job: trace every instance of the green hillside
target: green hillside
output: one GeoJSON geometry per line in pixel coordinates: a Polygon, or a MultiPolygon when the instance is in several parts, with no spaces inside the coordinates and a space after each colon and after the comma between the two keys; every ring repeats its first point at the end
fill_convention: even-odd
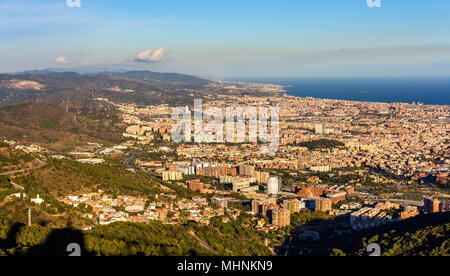
{"type": "Polygon", "coordinates": [[[75,145],[87,142],[119,142],[121,138],[121,133],[124,126],[120,123],[114,111],[109,109],[94,106],[90,108],[70,106],[67,111],[65,104],[51,105],[39,103],[31,103],[29,104],[21,104],[8,106],[0,108],[0,138],[15,140],[28,143],[39,143],[52,149],[58,150],[66,148],[71,148],[75,145]]]}
{"type": "Polygon", "coordinates": [[[68,255],[66,248],[69,243],[78,242],[82,247],[83,255],[106,256],[226,256],[248,256],[271,255],[270,249],[264,245],[263,238],[251,229],[243,227],[235,223],[231,223],[226,226],[218,226],[174,225],[167,225],[160,222],[153,222],[149,224],[116,223],[105,226],[101,226],[93,230],[84,232],[71,228],[55,229],[39,226],[26,227],[25,225],[14,223],[10,220],[0,219],[0,255],[68,255]]]}

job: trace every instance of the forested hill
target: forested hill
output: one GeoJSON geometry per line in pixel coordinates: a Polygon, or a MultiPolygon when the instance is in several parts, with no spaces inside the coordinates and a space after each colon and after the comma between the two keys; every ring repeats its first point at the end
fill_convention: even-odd
{"type": "Polygon", "coordinates": [[[114,110],[99,106],[83,107],[62,104],[52,105],[40,103],[27,103],[0,107],[0,137],[11,140],[15,140],[26,143],[39,143],[53,149],[66,145],[72,146],[87,142],[99,142],[103,143],[120,141],[121,137],[122,127],[114,110]]]}
{"type": "Polygon", "coordinates": [[[14,74],[0,74],[0,81],[16,79],[36,81],[51,87],[67,88],[80,87],[91,88],[100,87],[95,85],[97,81],[101,87],[118,85],[132,89],[132,86],[143,88],[145,87],[149,88],[166,87],[201,87],[210,83],[210,81],[194,76],[176,73],[163,73],[148,71],[140,71],[112,72],[108,71],[91,74],[86,74],[68,71],[53,71],[50,69],[46,70],[38,70],[30,71],[14,74]]]}
{"type": "Polygon", "coordinates": [[[55,104],[68,100],[83,105],[91,105],[96,98],[107,98],[114,102],[122,102],[149,105],[165,103],[176,104],[191,102],[193,97],[198,97],[208,91],[210,81],[192,76],[173,73],[157,73],[149,71],[107,72],[92,74],[81,74],[74,72],[54,72],[45,70],[43,71],[33,71],[15,74],[0,74],[0,106],[34,101],[38,100],[42,102],[55,104]]]}
{"type": "Polygon", "coordinates": [[[155,221],[148,224],[118,223],[98,227],[93,230],[84,232],[69,227],[62,229],[52,229],[36,225],[30,227],[4,219],[0,219],[0,256],[5,255],[10,256],[33,255],[67,256],[67,245],[76,242],[82,247],[82,255],[87,256],[209,256],[271,256],[271,251],[264,243],[264,238],[253,229],[243,227],[241,219],[231,223],[222,223],[220,219],[216,219],[211,226],[200,226],[193,223],[186,225],[169,225],[155,221]]]}
{"type": "Polygon", "coordinates": [[[206,85],[211,82],[210,81],[193,76],[175,73],[161,73],[149,71],[130,71],[126,72],[107,72],[99,73],[99,75],[107,75],[119,77],[144,81],[156,85],[169,86],[192,87],[198,87],[206,85]]]}

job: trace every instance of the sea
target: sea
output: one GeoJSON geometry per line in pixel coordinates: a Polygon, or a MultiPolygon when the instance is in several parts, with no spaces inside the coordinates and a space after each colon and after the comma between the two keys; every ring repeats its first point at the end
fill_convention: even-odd
{"type": "Polygon", "coordinates": [[[421,103],[427,105],[450,105],[450,77],[384,77],[382,78],[264,78],[226,79],[229,81],[238,81],[264,83],[269,83],[283,85],[289,95],[304,97],[310,97],[328,99],[336,99],[356,101],[379,102],[384,102],[391,103],[395,102],[412,103],[421,103]]]}

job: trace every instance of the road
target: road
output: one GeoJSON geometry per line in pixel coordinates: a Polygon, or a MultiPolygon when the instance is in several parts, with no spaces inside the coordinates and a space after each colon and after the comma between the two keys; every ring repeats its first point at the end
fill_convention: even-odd
{"type": "Polygon", "coordinates": [[[198,237],[193,231],[189,231],[189,235],[190,234],[199,242],[201,246],[208,250],[212,251],[212,252],[216,254],[218,253],[205,242],[198,237]]]}
{"type": "Polygon", "coordinates": [[[140,169],[136,168],[133,162],[138,156],[142,155],[145,151],[146,150],[142,150],[136,153],[133,153],[127,158],[123,161],[124,166],[130,168],[135,169],[133,170],[138,170],[140,169]]]}
{"type": "MultiPolygon", "coordinates": [[[[149,172],[141,169],[141,168],[135,166],[133,162],[136,158],[145,152],[145,150],[141,150],[141,151],[132,154],[127,158],[123,161],[123,163],[125,167],[133,169],[133,170],[142,172],[148,176],[151,176],[149,172]]],[[[161,183],[159,183],[158,186],[164,191],[171,191],[176,192],[176,191],[169,187],[161,183]]]]}
{"type": "Polygon", "coordinates": [[[4,173],[0,173],[0,176],[5,176],[14,174],[19,173],[21,173],[29,170],[31,169],[22,169],[24,170],[19,170],[6,172],[4,173]]]}
{"type": "Polygon", "coordinates": [[[30,170],[39,169],[45,166],[46,164],[46,163],[39,159],[35,157],[35,158],[38,162],[38,166],[33,168],[27,169],[18,170],[12,171],[1,173],[0,172],[0,176],[2,176],[13,175],[13,174],[25,172],[30,170]]]}
{"type": "Polygon", "coordinates": [[[398,203],[402,205],[410,205],[419,207],[423,207],[424,205],[423,201],[404,200],[398,199],[387,199],[390,201],[394,203],[398,203]]]}

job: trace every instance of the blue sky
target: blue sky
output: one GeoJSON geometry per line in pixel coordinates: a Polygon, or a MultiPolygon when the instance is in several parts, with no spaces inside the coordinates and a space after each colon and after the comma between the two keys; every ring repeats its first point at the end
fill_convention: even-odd
{"type": "Polygon", "coordinates": [[[69,67],[92,66],[125,69],[145,69],[157,71],[186,73],[217,78],[244,77],[366,76],[450,76],[450,0],[381,0],[382,8],[369,8],[364,0],[163,0],[81,0],[81,8],[69,8],[64,0],[0,0],[0,71],[7,72],[56,67],[69,67]]]}

